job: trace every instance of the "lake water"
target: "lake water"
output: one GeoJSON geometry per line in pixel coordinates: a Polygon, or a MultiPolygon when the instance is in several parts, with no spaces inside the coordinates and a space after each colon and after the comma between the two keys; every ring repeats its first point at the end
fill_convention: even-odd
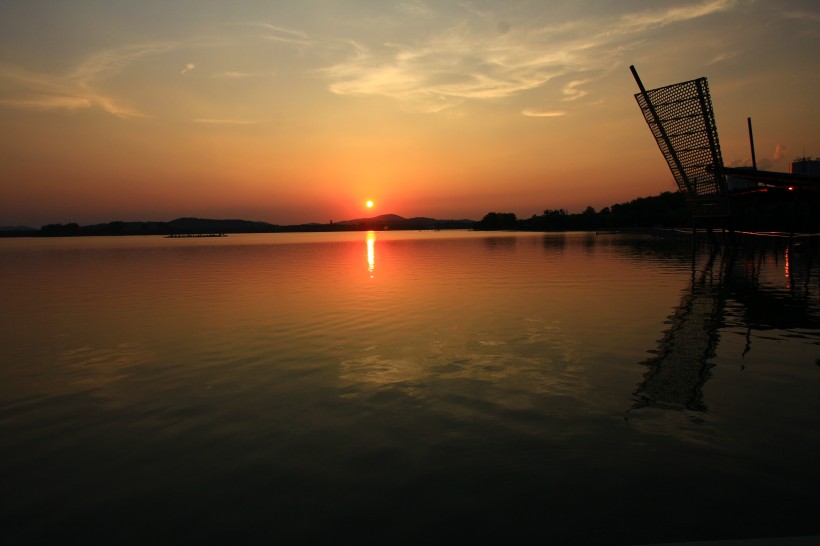
{"type": "Polygon", "coordinates": [[[254,234],[205,239],[122,238],[0,239],[0,356],[0,508],[5,543],[342,543],[521,543],[638,544],[713,539],[820,535],[820,260],[812,253],[777,248],[732,251],[695,248],[689,243],[620,235],[445,232],[254,234]]]}

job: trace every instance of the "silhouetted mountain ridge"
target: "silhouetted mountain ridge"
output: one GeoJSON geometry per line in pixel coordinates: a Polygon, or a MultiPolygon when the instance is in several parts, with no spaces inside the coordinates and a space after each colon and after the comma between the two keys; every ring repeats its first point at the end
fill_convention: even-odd
{"type": "Polygon", "coordinates": [[[402,230],[415,229],[472,229],[476,221],[467,219],[451,220],[441,220],[424,217],[405,218],[394,214],[386,214],[368,218],[362,218],[338,222],[331,224],[334,226],[341,226],[344,228],[349,228],[375,230],[392,229],[402,230]]]}
{"type": "Polygon", "coordinates": [[[16,231],[36,231],[36,229],[28,226],[0,226],[0,232],[4,232],[9,231],[13,232],[16,231]]]}
{"type": "Polygon", "coordinates": [[[346,225],[351,224],[355,224],[365,222],[382,222],[387,223],[402,222],[407,220],[399,215],[393,214],[385,214],[377,216],[368,218],[361,218],[355,219],[336,222],[336,224],[346,225]]]}
{"type": "MultiPolygon", "coordinates": [[[[656,196],[643,197],[595,210],[591,205],[579,213],[570,213],[564,209],[545,209],[542,215],[533,214],[530,218],[519,218],[512,212],[490,212],[480,221],[465,219],[441,220],[425,217],[405,218],[394,213],[327,223],[309,223],[284,226],[265,222],[236,219],[213,219],[185,217],[166,222],[127,222],[117,221],[80,227],[77,223],[45,225],[39,230],[0,230],[0,237],[27,236],[122,235],[220,234],[239,233],[304,232],[321,232],[379,230],[436,230],[459,229],[498,230],[563,231],[682,226],[691,226],[691,216],[684,198],[679,192],[663,192],[656,196]]],[[[816,208],[805,206],[804,214],[813,213],[816,208]]],[[[787,211],[795,212],[792,205],[787,211]]]]}
{"type": "Polygon", "coordinates": [[[236,219],[213,219],[190,217],[184,217],[165,222],[148,221],[142,222],[129,222],[119,221],[81,226],[76,223],[44,225],[40,230],[14,229],[0,232],[0,236],[56,236],[121,235],[175,235],[198,234],[261,233],[286,232],[306,232],[374,230],[457,229],[470,229],[475,225],[475,220],[438,220],[430,218],[418,217],[407,219],[395,214],[386,214],[368,218],[362,218],[325,224],[313,223],[282,226],[265,222],[236,219]]]}

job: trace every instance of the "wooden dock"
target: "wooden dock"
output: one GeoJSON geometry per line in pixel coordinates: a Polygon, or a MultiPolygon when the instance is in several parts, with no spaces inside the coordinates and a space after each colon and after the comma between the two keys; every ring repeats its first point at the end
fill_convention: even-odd
{"type": "Polygon", "coordinates": [[[186,233],[182,234],[170,234],[165,236],[165,238],[203,238],[224,237],[228,236],[224,233],[186,233]]]}

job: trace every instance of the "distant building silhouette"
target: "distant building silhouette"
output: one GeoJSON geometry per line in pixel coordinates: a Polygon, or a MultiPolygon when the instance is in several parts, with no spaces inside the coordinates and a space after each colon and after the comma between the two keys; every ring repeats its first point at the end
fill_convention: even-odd
{"type": "Polygon", "coordinates": [[[809,175],[811,176],[820,177],[820,159],[816,159],[808,157],[801,157],[793,160],[790,166],[790,173],[795,174],[809,175]]]}

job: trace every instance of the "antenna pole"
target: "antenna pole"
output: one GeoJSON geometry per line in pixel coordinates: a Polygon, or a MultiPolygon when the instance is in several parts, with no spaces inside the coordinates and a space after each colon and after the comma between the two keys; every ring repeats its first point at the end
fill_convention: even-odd
{"type": "Polygon", "coordinates": [[[751,117],[747,118],[749,136],[751,151],[752,162],[753,168],[756,172],[757,168],[755,149],[753,134],[752,123],[751,117]]]}
{"type": "Polygon", "coordinates": [[[630,65],[630,70],[642,94],[646,95],[646,91],[644,86],[634,66],[635,65],[630,65]]]}

